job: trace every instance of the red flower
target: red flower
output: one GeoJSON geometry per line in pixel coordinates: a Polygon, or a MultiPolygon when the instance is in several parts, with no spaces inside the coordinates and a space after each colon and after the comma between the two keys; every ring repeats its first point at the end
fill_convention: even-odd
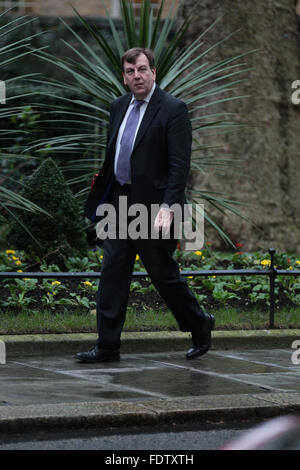
{"type": "Polygon", "coordinates": [[[98,176],[98,174],[95,174],[93,177],[91,185],[91,189],[94,185],[95,181],[98,176]]]}
{"type": "Polygon", "coordinates": [[[244,246],[244,244],[242,243],[236,243],[235,246],[236,248],[240,248],[244,246]]]}

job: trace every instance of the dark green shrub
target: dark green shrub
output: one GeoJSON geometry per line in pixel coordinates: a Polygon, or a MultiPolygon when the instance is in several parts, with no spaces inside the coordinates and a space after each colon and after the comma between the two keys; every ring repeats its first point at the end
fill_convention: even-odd
{"type": "Polygon", "coordinates": [[[25,183],[22,195],[46,211],[50,216],[44,213],[34,213],[24,211],[18,214],[19,221],[13,221],[7,238],[8,243],[15,248],[25,250],[26,252],[39,257],[47,257],[48,262],[55,260],[56,263],[63,260],[64,256],[76,256],[84,254],[87,249],[86,235],[83,226],[83,221],[80,215],[80,209],[79,204],[66,183],[62,174],[55,162],[49,157],[38,167],[25,183]]]}

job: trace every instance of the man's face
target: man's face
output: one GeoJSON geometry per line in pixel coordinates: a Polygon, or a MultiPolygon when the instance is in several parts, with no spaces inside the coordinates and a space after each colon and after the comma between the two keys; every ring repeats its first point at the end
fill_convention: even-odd
{"type": "Polygon", "coordinates": [[[151,69],[149,65],[148,59],[142,52],[136,59],[135,65],[124,61],[124,67],[123,74],[124,84],[128,86],[131,91],[136,99],[140,100],[144,99],[148,95],[151,90],[155,80],[156,76],[156,69],[151,69]]]}

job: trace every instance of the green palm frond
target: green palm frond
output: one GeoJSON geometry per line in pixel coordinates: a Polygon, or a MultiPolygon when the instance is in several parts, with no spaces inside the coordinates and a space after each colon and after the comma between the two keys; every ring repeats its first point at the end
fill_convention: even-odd
{"type": "MultiPolygon", "coordinates": [[[[74,159],[61,169],[67,173],[71,171],[73,176],[67,181],[72,185],[80,186],[77,196],[83,200],[88,189],[92,174],[99,168],[104,154],[110,102],[126,92],[122,77],[120,58],[128,48],[138,46],[151,48],[156,56],[157,79],[159,86],[186,102],[191,113],[194,139],[192,167],[195,171],[205,171],[210,167],[230,167],[234,158],[214,157],[208,161],[207,150],[199,142],[199,133],[220,133],[236,131],[246,125],[235,119],[234,114],[216,112],[216,107],[228,101],[246,99],[246,95],[236,93],[249,71],[246,61],[247,55],[255,51],[249,51],[211,63],[208,59],[210,52],[227,42],[237,31],[207,48],[204,44],[205,36],[224,19],[219,17],[189,45],[182,48],[183,39],[193,19],[193,11],[185,22],[178,28],[176,11],[174,3],[164,20],[163,15],[165,4],[163,0],[155,15],[150,0],[142,0],[139,20],[135,16],[132,1],[120,0],[123,29],[119,29],[106,10],[110,35],[92,25],[74,9],[79,20],[88,33],[91,40],[85,40],[61,18],[62,22],[80,47],[75,46],[70,42],[63,41],[70,51],[70,58],[55,57],[48,48],[31,52],[43,63],[47,62],[61,72],[62,79],[43,77],[26,78],[27,82],[41,87],[41,91],[35,93],[38,100],[32,105],[41,117],[36,122],[38,129],[45,129],[51,123],[51,136],[46,138],[35,138],[23,148],[23,154],[40,158],[49,154],[63,158],[72,154],[74,159]]],[[[228,198],[198,191],[197,197],[206,201],[212,207],[238,214],[237,203],[228,198]]],[[[207,221],[216,228],[223,239],[229,242],[229,238],[208,214],[207,221]]],[[[8,112],[14,113],[18,111],[12,107],[8,112]]]]}
{"type": "MultiPolygon", "coordinates": [[[[5,21],[10,10],[8,10],[0,14],[0,39],[3,43],[0,47],[0,60],[1,78],[5,79],[5,73],[7,67],[12,63],[20,60],[31,54],[30,46],[33,40],[43,33],[38,33],[22,37],[16,41],[5,43],[5,39],[12,33],[18,33],[19,36],[24,27],[33,22],[38,18],[30,18],[26,16],[17,17],[6,22],[5,21]]],[[[40,211],[46,213],[35,204],[20,195],[15,191],[5,187],[5,182],[10,178],[1,175],[0,182],[0,208],[7,212],[13,212],[15,209],[33,212],[40,211]]],[[[7,93],[6,101],[8,105],[13,98],[9,94],[10,90],[16,87],[19,80],[32,78],[35,74],[27,74],[11,78],[5,80],[5,86],[7,93]]],[[[28,133],[24,130],[20,129],[18,131],[7,129],[4,130],[0,129],[0,141],[7,138],[10,134],[15,138],[16,134],[20,135],[28,133]]],[[[16,115],[17,107],[12,108],[2,105],[1,118],[6,120],[16,115]]],[[[26,162],[29,158],[18,153],[10,152],[9,154],[10,158],[26,162]]],[[[6,157],[5,149],[0,153],[0,159],[6,157]]],[[[26,96],[33,95],[29,91],[26,96]]],[[[19,107],[19,112],[21,111],[21,107],[19,107]]]]}

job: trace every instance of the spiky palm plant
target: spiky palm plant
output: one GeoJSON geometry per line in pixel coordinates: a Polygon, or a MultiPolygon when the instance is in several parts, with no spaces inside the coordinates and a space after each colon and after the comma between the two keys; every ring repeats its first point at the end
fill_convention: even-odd
{"type": "MultiPolygon", "coordinates": [[[[0,14],[0,38],[1,42],[0,51],[0,62],[1,78],[4,85],[3,91],[12,89],[20,79],[29,79],[32,75],[24,75],[6,79],[5,72],[7,67],[12,63],[24,58],[28,54],[32,53],[29,49],[32,39],[41,34],[40,32],[33,35],[20,37],[17,41],[12,42],[6,41],[10,34],[22,31],[24,27],[35,20],[24,16],[15,18],[6,22],[5,20],[10,10],[8,10],[0,14]]],[[[42,210],[39,207],[17,193],[13,190],[6,187],[5,183],[11,179],[11,175],[6,175],[1,172],[0,179],[0,209],[10,213],[14,218],[14,209],[19,209],[33,212],[42,210]]],[[[5,105],[11,100],[2,95],[2,102],[1,119],[7,119],[15,115],[16,109],[5,105]]],[[[0,141],[7,139],[10,133],[15,138],[17,134],[23,134],[24,130],[15,131],[11,131],[7,129],[3,130],[1,126],[0,133],[0,141]]],[[[23,155],[10,152],[9,156],[22,162],[27,159],[23,155]]],[[[0,149],[0,171],[2,168],[2,162],[6,155],[5,151],[0,149]]]]}
{"type": "MultiPolygon", "coordinates": [[[[62,72],[64,79],[39,78],[31,79],[34,83],[48,89],[38,93],[43,98],[43,104],[36,103],[32,106],[40,113],[39,127],[51,124],[54,134],[51,138],[35,139],[23,150],[36,157],[49,153],[53,157],[58,156],[73,156],[63,168],[75,175],[67,182],[77,188],[82,188],[77,192],[78,197],[85,197],[92,176],[101,164],[105,147],[109,103],[127,91],[123,84],[120,58],[127,49],[137,46],[151,48],[155,54],[157,71],[157,82],[159,86],[184,101],[188,105],[192,118],[194,142],[192,162],[192,169],[196,171],[205,171],[207,167],[228,164],[213,156],[207,157],[198,135],[208,129],[220,129],[229,131],[242,125],[234,122],[231,115],[224,113],[213,113],[209,111],[210,107],[231,99],[243,98],[227,94],[243,81],[241,74],[247,70],[242,58],[246,53],[210,64],[205,58],[213,48],[218,47],[220,43],[216,44],[208,49],[204,48],[203,37],[217,24],[218,20],[202,33],[188,46],[182,47],[182,40],[193,18],[192,11],[188,21],[176,30],[176,11],[173,7],[162,22],[162,15],[165,4],[163,0],[155,16],[150,0],[142,0],[139,21],[136,21],[132,1],[120,0],[123,30],[119,30],[107,11],[110,35],[106,34],[90,24],[76,11],[77,16],[93,40],[93,44],[84,40],[67,24],[61,19],[80,47],[64,42],[69,47],[71,59],[55,57],[48,49],[35,53],[40,60],[50,63],[62,72]],[[56,122],[55,132],[53,126],[56,122]]],[[[238,202],[226,198],[219,194],[199,190],[191,189],[191,201],[204,201],[206,205],[205,217],[208,222],[214,226],[224,240],[230,242],[229,238],[210,216],[207,204],[221,211],[229,211],[241,215],[237,208],[238,202]]]]}

